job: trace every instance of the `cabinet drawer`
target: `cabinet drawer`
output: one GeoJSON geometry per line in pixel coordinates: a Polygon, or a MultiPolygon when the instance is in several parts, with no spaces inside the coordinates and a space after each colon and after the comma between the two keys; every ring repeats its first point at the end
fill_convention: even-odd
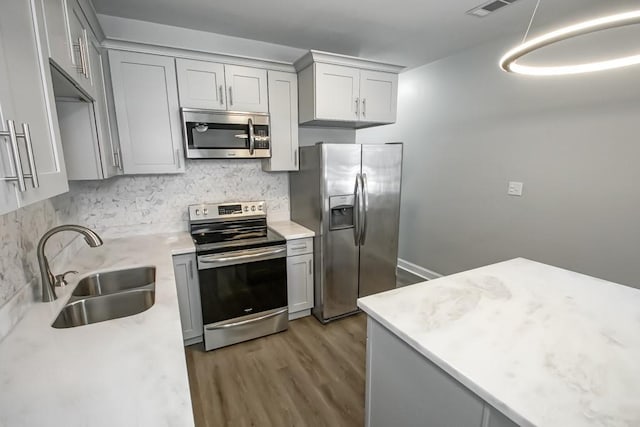
{"type": "Polygon", "coordinates": [[[313,238],[305,238],[303,239],[299,239],[291,240],[287,242],[287,256],[299,255],[303,254],[312,253],[313,251],[313,238]]]}

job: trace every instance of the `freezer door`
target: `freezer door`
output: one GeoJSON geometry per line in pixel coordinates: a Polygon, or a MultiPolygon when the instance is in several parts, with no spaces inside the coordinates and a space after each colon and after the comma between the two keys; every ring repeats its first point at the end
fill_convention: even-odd
{"type": "Polygon", "coordinates": [[[397,259],[402,157],[402,144],[370,145],[362,145],[362,174],[365,211],[362,216],[362,232],[360,256],[359,298],[395,288],[397,259]]]}
{"type": "MultiPolygon", "coordinates": [[[[361,152],[360,145],[352,144],[321,144],[321,164],[323,210],[322,215],[322,229],[320,239],[322,255],[322,260],[320,264],[320,292],[322,300],[318,302],[314,314],[322,321],[353,312],[357,310],[356,301],[358,293],[358,269],[359,249],[357,245],[353,227],[346,227],[330,229],[330,201],[333,196],[340,196],[353,195],[357,176],[360,172],[361,158],[361,152]]],[[[353,196],[344,200],[353,200],[353,196]]]]}

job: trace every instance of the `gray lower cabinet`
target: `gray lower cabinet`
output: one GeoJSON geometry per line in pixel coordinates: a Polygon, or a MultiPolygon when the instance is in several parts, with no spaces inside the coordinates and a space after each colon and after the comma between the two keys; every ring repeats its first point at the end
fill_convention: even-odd
{"type": "Polygon", "coordinates": [[[314,303],[313,250],[313,238],[305,238],[303,239],[296,239],[287,241],[287,277],[288,299],[289,318],[290,320],[309,315],[314,303]]]}
{"type": "Polygon", "coordinates": [[[195,253],[179,255],[173,256],[173,263],[177,289],[177,293],[184,341],[185,345],[189,345],[202,342],[203,326],[197,266],[197,262],[195,253]]]}
{"type": "Polygon", "coordinates": [[[369,317],[367,328],[367,347],[365,423],[368,427],[409,426],[465,427],[516,427],[516,424],[489,405],[468,389],[416,351],[383,326],[369,317]]]}

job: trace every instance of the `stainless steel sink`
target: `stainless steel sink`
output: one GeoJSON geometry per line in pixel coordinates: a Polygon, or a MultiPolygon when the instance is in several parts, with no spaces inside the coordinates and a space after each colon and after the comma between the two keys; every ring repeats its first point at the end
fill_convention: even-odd
{"type": "Polygon", "coordinates": [[[91,297],[69,301],[52,324],[53,328],[66,328],[73,327],[125,317],[140,313],[152,307],[155,301],[155,289],[134,289],[101,296],[91,297]]]}
{"type": "Polygon", "coordinates": [[[155,301],[155,284],[156,268],[152,266],[147,266],[120,270],[116,270],[93,274],[81,279],[69,300],[52,324],[53,328],[68,328],[130,316],[143,312],[152,307],[155,301]]]}
{"type": "Polygon", "coordinates": [[[141,267],[122,270],[117,270],[94,274],[80,280],[72,295],[77,297],[80,296],[88,296],[107,295],[131,289],[138,288],[155,283],[156,268],[152,266],[141,267]]]}

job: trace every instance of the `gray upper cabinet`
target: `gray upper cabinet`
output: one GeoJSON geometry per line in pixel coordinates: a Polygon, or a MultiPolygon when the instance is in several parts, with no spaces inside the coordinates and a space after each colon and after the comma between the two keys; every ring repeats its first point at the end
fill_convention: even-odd
{"type": "Polygon", "coordinates": [[[311,51],[294,63],[299,79],[299,124],[360,128],[396,122],[398,74],[404,67],[379,62],[315,51],[311,51]]]}
{"type": "Polygon", "coordinates": [[[124,170],[124,174],[147,174],[180,173],[185,171],[182,143],[181,125],[174,58],[165,56],[114,50],[109,50],[109,57],[116,117],[124,170]]]}
{"type": "Polygon", "coordinates": [[[180,107],[217,110],[226,110],[227,105],[225,94],[224,65],[218,63],[176,58],[176,64],[180,102],[180,107]]]}
{"type": "Polygon", "coordinates": [[[22,0],[7,0],[3,2],[0,18],[0,101],[2,120],[0,127],[3,133],[0,138],[3,142],[0,146],[0,162],[3,177],[15,177],[15,181],[0,180],[0,214],[5,212],[69,191],[57,120],[47,53],[41,50],[46,44],[46,36],[42,30],[44,26],[42,9],[37,2],[26,2],[22,0]]]}
{"type": "Polygon", "coordinates": [[[90,37],[91,30],[86,15],[76,0],[40,0],[43,8],[46,26],[48,53],[50,58],[59,70],[69,78],[88,95],[94,97],[98,86],[92,77],[93,72],[92,68],[99,66],[92,62],[90,56],[91,42],[90,37]]]}
{"type": "Polygon", "coordinates": [[[232,111],[249,112],[259,112],[268,113],[267,84],[267,70],[241,66],[229,65],[225,65],[225,81],[227,89],[227,109],[232,111]]]}
{"type": "Polygon", "coordinates": [[[270,132],[271,158],[261,160],[264,171],[287,171],[298,170],[298,106],[297,75],[293,73],[270,71],[268,73],[268,91],[270,119],[270,132]]]}
{"type": "Polygon", "coordinates": [[[181,107],[216,110],[224,110],[246,112],[261,112],[265,113],[269,111],[267,83],[267,71],[263,69],[196,60],[177,58],[176,65],[181,107]]]}

